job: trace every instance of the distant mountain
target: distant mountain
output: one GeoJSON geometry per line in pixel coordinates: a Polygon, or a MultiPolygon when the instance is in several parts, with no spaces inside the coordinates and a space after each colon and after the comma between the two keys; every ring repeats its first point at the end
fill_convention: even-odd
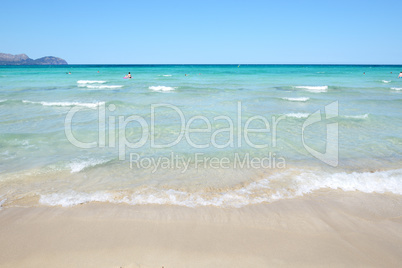
{"type": "Polygon", "coordinates": [[[0,65],[67,65],[68,63],[63,59],[57,57],[49,56],[44,57],[34,60],[30,58],[25,54],[11,55],[13,54],[0,53],[0,65]]]}

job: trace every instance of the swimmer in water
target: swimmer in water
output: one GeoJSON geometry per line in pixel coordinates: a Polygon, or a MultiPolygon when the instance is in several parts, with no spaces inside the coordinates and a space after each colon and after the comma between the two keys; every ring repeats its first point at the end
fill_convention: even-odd
{"type": "Polygon", "coordinates": [[[398,77],[398,78],[402,78],[402,73],[401,71],[398,77]]]}

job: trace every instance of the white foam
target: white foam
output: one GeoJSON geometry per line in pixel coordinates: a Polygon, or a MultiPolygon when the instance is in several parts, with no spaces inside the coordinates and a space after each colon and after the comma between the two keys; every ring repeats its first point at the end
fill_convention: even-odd
{"type": "Polygon", "coordinates": [[[22,140],[20,143],[20,144],[24,149],[33,148],[38,148],[34,145],[30,144],[29,140],[22,140]]]}
{"type": "Polygon", "coordinates": [[[204,206],[229,207],[242,207],[251,204],[256,204],[305,195],[321,189],[339,189],[345,191],[358,191],[368,193],[390,193],[402,195],[402,169],[394,170],[374,172],[333,173],[300,171],[295,175],[291,175],[294,171],[290,170],[272,175],[267,178],[251,183],[246,186],[239,189],[227,190],[220,192],[212,192],[204,191],[191,193],[172,189],[160,190],[153,188],[148,188],[129,194],[125,194],[119,191],[114,193],[103,191],[94,192],[90,193],[71,191],[41,195],[39,202],[46,205],[67,207],[90,202],[100,202],[123,203],[134,205],[154,204],[163,205],[175,205],[191,207],[204,206]],[[277,185],[281,185],[279,189],[277,185]]]}
{"type": "Polygon", "coordinates": [[[171,77],[173,75],[163,75],[161,76],[167,77],[171,77]]]}
{"type": "Polygon", "coordinates": [[[113,200],[112,194],[104,192],[85,193],[81,192],[76,192],[72,190],[64,193],[54,193],[45,195],[41,195],[39,202],[42,204],[52,206],[56,206],[69,207],[81,204],[92,202],[107,202],[113,200]]]}
{"type": "Polygon", "coordinates": [[[395,90],[399,91],[402,90],[402,88],[393,87],[390,89],[395,90]]]}
{"type": "Polygon", "coordinates": [[[91,89],[116,89],[121,88],[124,86],[122,85],[85,85],[86,88],[91,89]]]}
{"type": "Polygon", "coordinates": [[[90,103],[72,102],[36,102],[25,100],[21,101],[24,103],[36,104],[40,104],[44,106],[57,106],[64,107],[77,106],[81,106],[91,108],[95,108],[105,103],[105,102],[90,103]]]}
{"type": "Polygon", "coordinates": [[[307,113],[289,113],[287,114],[284,115],[288,117],[299,118],[306,118],[311,114],[307,113]]]}
{"type": "Polygon", "coordinates": [[[1,101],[0,99],[0,103],[5,102],[8,100],[6,99],[2,99],[1,101]]]}
{"type": "Polygon", "coordinates": [[[101,83],[106,83],[106,81],[90,80],[80,80],[78,81],[77,82],[77,83],[82,84],[88,84],[99,83],[103,84],[101,83]]]}
{"type": "MultiPolygon", "coordinates": [[[[15,153],[9,154],[11,153],[7,150],[1,153],[0,154],[1,155],[3,160],[6,160],[18,158],[17,157],[15,153]]],[[[23,148],[26,149],[26,148],[27,147],[23,148]]],[[[33,147],[35,147],[34,145],[33,147]]]]}
{"type": "Polygon", "coordinates": [[[309,92],[315,93],[319,93],[326,92],[328,88],[328,86],[296,86],[293,88],[302,89],[303,89],[309,92]]]}
{"type": "Polygon", "coordinates": [[[155,91],[164,91],[162,92],[168,91],[172,91],[176,89],[175,87],[159,86],[150,86],[149,89],[155,91]]]}
{"type": "Polygon", "coordinates": [[[383,83],[390,83],[391,81],[390,80],[386,81],[388,80],[382,80],[383,83]]]}
{"type": "Polygon", "coordinates": [[[88,160],[79,160],[72,162],[68,165],[70,167],[71,171],[71,173],[76,173],[81,171],[85,169],[85,168],[92,167],[108,162],[107,160],[97,159],[90,159],[88,160]]]}
{"type": "Polygon", "coordinates": [[[304,102],[310,99],[311,98],[306,97],[290,98],[285,97],[281,99],[291,101],[298,102],[304,102]]]}
{"type": "Polygon", "coordinates": [[[311,172],[303,172],[295,176],[289,176],[288,172],[276,174],[269,177],[250,184],[240,189],[214,193],[191,193],[173,190],[164,190],[147,194],[143,191],[135,193],[122,199],[118,198],[110,201],[120,203],[126,203],[134,205],[141,204],[168,204],[192,207],[201,206],[234,207],[242,207],[251,204],[255,204],[274,201],[279,199],[292,198],[313,192],[322,189],[340,189],[344,191],[359,191],[367,193],[385,193],[387,192],[402,195],[402,169],[397,170],[385,171],[371,173],[367,172],[360,173],[356,172],[352,173],[336,173],[332,174],[323,172],[318,174],[311,172]],[[286,187],[276,188],[278,184],[282,185],[285,181],[286,187]]]}
{"type": "Polygon", "coordinates": [[[313,172],[298,170],[296,174],[291,170],[275,174],[255,182],[249,184],[239,189],[228,189],[220,191],[202,191],[193,193],[171,189],[163,189],[147,188],[128,194],[121,192],[113,192],[100,191],[90,193],[71,191],[41,195],[40,199],[40,203],[47,205],[55,206],[59,205],[67,207],[90,202],[100,202],[123,203],[134,205],[154,204],[163,205],[176,205],[190,207],[205,206],[228,207],[242,207],[250,204],[254,204],[272,202],[281,199],[293,198],[314,192],[321,189],[339,189],[345,191],[358,191],[366,193],[390,193],[402,195],[402,169],[395,170],[372,172],[357,172],[349,173],[343,172],[339,173],[313,172]]]}
{"type": "Polygon", "coordinates": [[[368,112],[367,114],[361,115],[346,115],[343,117],[347,118],[360,119],[367,119],[369,116],[368,112]]]}
{"type": "Polygon", "coordinates": [[[301,174],[295,178],[296,183],[296,195],[302,195],[320,189],[328,188],[333,189],[340,189],[344,191],[359,191],[367,193],[385,193],[387,192],[402,195],[402,169],[397,170],[381,171],[370,173],[372,172],[366,172],[358,173],[360,172],[346,173],[344,172],[332,174],[320,173],[322,174],[315,174],[311,172],[306,172],[301,174]]]}

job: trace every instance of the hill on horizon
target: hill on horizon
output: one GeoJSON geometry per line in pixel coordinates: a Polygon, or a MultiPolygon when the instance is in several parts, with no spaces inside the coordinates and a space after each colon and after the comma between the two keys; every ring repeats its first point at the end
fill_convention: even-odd
{"type": "Polygon", "coordinates": [[[68,63],[63,59],[57,57],[51,56],[46,56],[35,60],[30,58],[25,54],[19,54],[15,55],[4,53],[0,53],[0,65],[67,65],[68,63]]]}

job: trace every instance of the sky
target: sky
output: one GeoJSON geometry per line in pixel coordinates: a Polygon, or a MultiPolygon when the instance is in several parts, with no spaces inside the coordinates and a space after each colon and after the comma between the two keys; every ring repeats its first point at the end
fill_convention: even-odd
{"type": "Polygon", "coordinates": [[[87,1],[83,0],[55,1],[1,0],[0,31],[0,52],[14,54],[24,53],[34,59],[46,56],[56,56],[64,59],[70,64],[330,64],[402,64],[402,1],[353,0],[325,1],[293,1],[221,0],[183,1],[169,0],[87,1]]]}

